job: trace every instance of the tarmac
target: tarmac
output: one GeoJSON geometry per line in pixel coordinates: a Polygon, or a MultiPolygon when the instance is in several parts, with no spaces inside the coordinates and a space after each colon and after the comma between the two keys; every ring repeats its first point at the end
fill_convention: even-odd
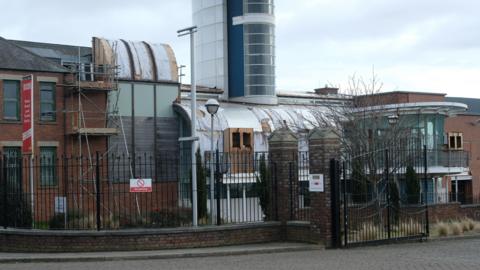
{"type": "Polygon", "coordinates": [[[170,259],[181,258],[209,257],[214,256],[227,256],[238,255],[261,254],[288,252],[320,250],[324,249],[324,246],[311,244],[286,242],[271,243],[247,245],[229,246],[203,248],[177,249],[146,251],[102,252],[68,253],[18,253],[0,252],[0,264],[11,263],[24,263],[47,262],[86,262],[109,261],[136,260],[170,259]]]}

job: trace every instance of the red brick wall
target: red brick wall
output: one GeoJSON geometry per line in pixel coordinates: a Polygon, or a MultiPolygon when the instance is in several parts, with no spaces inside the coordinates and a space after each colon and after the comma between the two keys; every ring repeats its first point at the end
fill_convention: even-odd
{"type": "Polygon", "coordinates": [[[463,133],[464,146],[463,147],[465,151],[469,152],[470,171],[472,175],[472,192],[474,197],[480,197],[480,129],[480,125],[476,123],[480,118],[480,116],[468,115],[459,115],[459,116],[447,118],[445,122],[445,132],[459,132],[463,133]]]}
{"type": "MultiPolygon", "coordinates": [[[[55,73],[44,73],[34,72],[33,74],[35,79],[34,88],[34,104],[35,138],[35,151],[39,153],[38,141],[54,141],[59,142],[58,153],[63,153],[63,144],[64,138],[63,134],[64,126],[64,116],[62,112],[64,107],[63,97],[64,93],[64,90],[62,86],[63,82],[63,74],[55,73]],[[56,105],[57,113],[55,122],[40,122],[39,85],[38,76],[43,76],[55,78],[57,79],[56,90],[56,105]]],[[[0,79],[0,99],[1,103],[0,118],[0,141],[22,141],[22,121],[14,122],[3,120],[3,81],[0,79]]],[[[1,74],[5,74],[25,76],[33,73],[31,72],[0,71],[1,74]]]]}
{"type": "Polygon", "coordinates": [[[360,106],[372,106],[376,105],[397,104],[406,103],[427,102],[439,102],[444,101],[445,94],[439,94],[431,93],[433,94],[424,93],[402,92],[387,92],[373,95],[356,97],[356,99],[360,106]]]}
{"type": "Polygon", "coordinates": [[[118,251],[151,250],[182,248],[205,247],[261,243],[280,241],[282,234],[280,222],[269,222],[269,223],[198,228],[166,229],[135,231],[82,232],[60,231],[33,232],[29,231],[0,231],[0,250],[13,252],[71,252],[94,251],[118,251]]]}

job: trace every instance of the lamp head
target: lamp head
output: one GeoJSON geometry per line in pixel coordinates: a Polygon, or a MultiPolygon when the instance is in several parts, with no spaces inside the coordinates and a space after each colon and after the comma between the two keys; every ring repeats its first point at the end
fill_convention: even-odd
{"type": "Polygon", "coordinates": [[[219,102],[217,100],[213,99],[209,99],[205,104],[205,106],[209,114],[214,115],[216,114],[220,106],[219,102]]]}

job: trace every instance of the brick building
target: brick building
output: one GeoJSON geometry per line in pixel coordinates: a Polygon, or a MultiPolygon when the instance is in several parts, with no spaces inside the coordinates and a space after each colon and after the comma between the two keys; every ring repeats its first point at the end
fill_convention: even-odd
{"type": "Polygon", "coordinates": [[[448,119],[445,124],[445,131],[448,138],[448,147],[454,151],[460,151],[464,150],[469,152],[469,159],[470,169],[469,173],[459,175],[451,177],[452,185],[452,190],[458,190],[460,199],[468,202],[477,201],[480,196],[480,124],[480,99],[450,97],[446,97],[445,100],[451,102],[460,102],[468,105],[469,109],[465,112],[448,119]]]}
{"type": "Polygon", "coordinates": [[[409,117],[408,127],[413,132],[411,136],[419,136],[424,139],[423,143],[428,147],[428,167],[429,173],[432,177],[432,181],[428,188],[430,193],[434,194],[431,198],[432,202],[438,202],[459,201],[463,203],[480,194],[480,180],[477,175],[480,171],[480,164],[477,160],[480,154],[478,142],[476,142],[480,129],[475,125],[480,114],[479,101],[465,98],[448,98],[445,94],[402,91],[394,91],[359,97],[355,102],[360,106],[376,106],[381,105],[382,110],[386,110],[386,114],[397,114],[401,117],[409,117]]]}

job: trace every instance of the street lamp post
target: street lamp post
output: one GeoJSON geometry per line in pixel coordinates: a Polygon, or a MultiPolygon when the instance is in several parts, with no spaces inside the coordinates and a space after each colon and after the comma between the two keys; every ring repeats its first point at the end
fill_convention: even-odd
{"type": "Polygon", "coordinates": [[[191,63],[190,61],[191,69],[191,138],[185,138],[185,141],[191,141],[191,160],[192,166],[191,170],[192,180],[192,223],[194,227],[198,227],[198,209],[197,186],[197,173],[196,154],[197,142],[198,138],[196,135],[196,99],[195,58],[195,34],[197,31],[197,27],[194,26],[176,31],[179,37],[190,35],[191,57],[191,63]]]}
{"type": "Polygon", "coordinates": [[[213,99],[209,99],[206,103],[205,106],[208,112],[211,116],[211,133],[210,140],[211,144],[210,153],[210,205],[210,221],[212,225],[214,225],[216,220],[214,216],[215,215],[214,206],[214,150],[214,117],[218,110],[220,105],[219,104],[217,100],[213,99]]]}

